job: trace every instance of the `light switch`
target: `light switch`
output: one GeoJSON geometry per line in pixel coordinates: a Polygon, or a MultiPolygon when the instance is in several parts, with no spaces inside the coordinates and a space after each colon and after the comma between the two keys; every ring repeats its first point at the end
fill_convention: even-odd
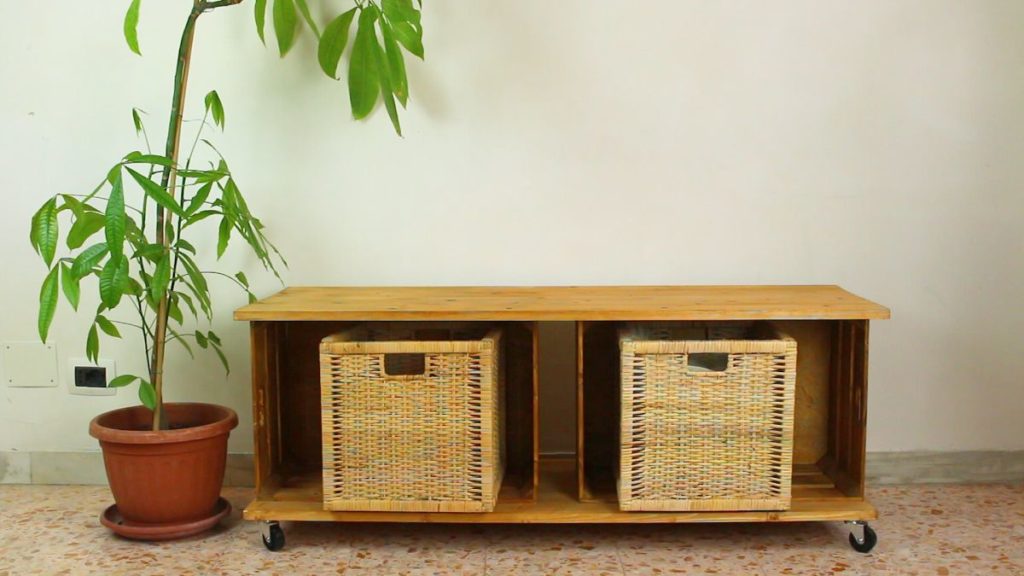
{"type": "Polygon", "coordinates": [[[57,356],[55,347],[52,343],[48,344],[32,342],[8,342],[0,344],[0,382],[10,388],[31,388],[56,387],[58,383],[57,356]]]}
{"type": "Polygon", "coordinates": [[[92,396],[108,396],[116,394],[117,388],[107,388],[108,383],[117,376],[115,361],[101,358],[95,363],[90,362],[87,358],[69,358],[65,377],[70,394],[92,396]]]}

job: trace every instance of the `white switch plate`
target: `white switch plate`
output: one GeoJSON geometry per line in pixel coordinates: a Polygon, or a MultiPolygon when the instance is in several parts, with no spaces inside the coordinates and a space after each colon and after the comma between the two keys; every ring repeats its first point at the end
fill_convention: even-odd
{"type": "Polygon", "coordinates": [[[0,368],[3,372],[0,376],[0,382],[11,388],[37,388],[56,387],[58,382],[57,355],[55,347],[52,343],[46,344],[35,342],[5,342],[0,345],[0,368]]]}
{"type": "Polygon", "coordinates": [[[89,396],[111,396],[116,394],[117,388],[103,388],[79,387],[75,385],[75,368],[81,366],[89,367],[96,366],[101,367],[106,369],[105,375],[107,384],[117,376],[116,369],[116,364],[113,360],[100,358],[95,364],[84,357],[68,358],[67,371],[65,377],[66,384],[71,394],[89,396]]]}

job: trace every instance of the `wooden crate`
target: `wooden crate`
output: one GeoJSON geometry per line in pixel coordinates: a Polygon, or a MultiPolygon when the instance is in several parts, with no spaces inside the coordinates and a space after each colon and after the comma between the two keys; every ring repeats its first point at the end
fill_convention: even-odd
{"type": "Polygon", "coordinates": [[[494,509],[504,470],[503,446],[504,396],[500,330],[468,326],[437,327],[375,323],[361,325],[325,338],[320,346],[323,453],[323,503],[325,510],[428,512],[480,512],[494,509]]]}
{"type": "Polygon", "coordinates": [[[255,499],[245,508],[244,519],[258,521],[509,523],[631,523],[863,521],[877,518],[877,511],[865,496],[864,462],[870,321],[890,318],[889,309],[833,286],[631,287],[328,287],[291,288],[236,312],[235,318],[251,322],[255,499]],[[506,465],[501,494],[493,512],[453,514],[382,511],[335,511],[323,509],[322,448],[318,344],[324,337],[366,321],[448,324],[455,321],[497,322],[503,333],[503,353],[506,365],[506,465]],[[788,511],[647,512],[620,511],[614,482],[618,451],[619,373],[618,329],[622,322],[638,320],[686,321],[769,320],[798,341],[792,497],[788,511]],[[555,459],[538,460],[538,321],[568,321],[577,323],[578,448],[575,462],[555,459]]]}
{"type": "Polygon", "coordinates": [[[620,331],[621,419],[617,489],[620,509],[655,511],[783,510],[790,507],[797,342],[764,323],[650,323],[629,325],[620,331]]]}

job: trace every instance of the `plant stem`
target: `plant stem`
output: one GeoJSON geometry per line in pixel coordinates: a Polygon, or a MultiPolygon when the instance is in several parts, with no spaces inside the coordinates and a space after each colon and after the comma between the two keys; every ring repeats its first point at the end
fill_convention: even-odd
{"type": "MultiPolygon", "coordinates": [[[[196,22],[202,11],[200,0],[195,0],[193,8],[190,12],[181,37],[176,68],[165,154],[172,162],[170,167],[163,172],[161,186],[173,196],[176,179],[176,166],[179,153],[182,119],[196,22]]],[[[150,375],[156,398],[152,424],[152,430],[168,429],[168,425],[163,413],[163,369],[165,357],[166,337],[169,308],[168,294],[164,293],[160,300],[157,311],[150,375]]],[[[169,240],[166,230],[168,215],[162,206],[156,205],[156,241],[164,246],[165,251],[170,251],[169,240]]]]}
{"type": "MultiPolygon", "coordinates": [[[[161,185],[173,198],[175,189],[185,100],[196,23],[199,16],[207,10],[239,3],[243,0],[193,0],[193,6],[186,21],[179,46],[165,152],[165,156],[171,160],[171,167],[163,172],[161,185]]],[[[168,429],[163,407],[163,371],[167,338],[169,305],[169,293],[165,291],[158,305],[150,369],[151,382],[155,390],[156,399],[152,425],[153,430],[168,429]]],[[[167,229],[171,226],[170,217],[162,206],[156,205],[156,242],[165,246],[165,251],[171,250],[167,229]]]]}
{"type": "MultiPolygon", "coordinates": [[[[190,169],[193,156],[197,145],[200,139],[202,132],[206,125],[206,121],[209,113],[208,110],[204,114],[203,119],[197,131],[186,162],[186,170],[190,169]]],[[[168,294],[172,294],[175,292],[178,275],[177,273],[179,264],[180,250],[175,250],[173,262],[171,268],[171,279],[169,283],[168,294]]],[[[183,208],[186,204],[186,184],[183,180],[181,187],[180,203],[183,208]]],[[[183,229],[184,219],[179,217],[175,236],[180,239],[183,229]]]]}

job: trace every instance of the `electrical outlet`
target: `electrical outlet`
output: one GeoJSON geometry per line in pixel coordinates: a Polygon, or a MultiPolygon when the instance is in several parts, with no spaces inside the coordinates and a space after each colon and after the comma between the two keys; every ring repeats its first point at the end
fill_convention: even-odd
{"type": "Polygon", "coordinates": [[[36,342],[9,342],[0,344],[0,368],[2,372],[0,382],[10,388],[35,388],[56,387],[58,379],[57,368],[57,355],[55,347],[52,343],[47,344],[36,342]]]}
{"type": "Polygon", "coordinates": [[[108,396],[116,394],[116,388],[107,388],[108,383],[117,376],[115,361],[107,359],[99,359],[97,363],[93,363],[85,358],[69,358],[68,371],[66,379],[70,394],[92,396],[108,396]]]}

